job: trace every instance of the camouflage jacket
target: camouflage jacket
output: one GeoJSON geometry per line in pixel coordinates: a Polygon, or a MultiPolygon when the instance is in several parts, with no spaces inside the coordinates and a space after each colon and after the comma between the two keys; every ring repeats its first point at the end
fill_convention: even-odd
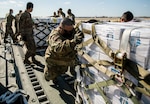
{"type": "Polygon", "coordinates": [[[6,25],[7,27],[11,27],[12,25],[13,18],[14,19],[16,18],[12,15],[10,13],[7,17],[7,21],[6,25]]]}
{"type": "Polygon", "coordinates": [[[69,65],[73,63],[77,63],[74,61],[78,61],[75,59],[77,59],[76,55],[77,51],[74,49],[77,43],[74,40],[74,36],[77,35],[79,35],[76,37],[83,38],[83,33],[80,31],[79,30],[75,31],[71,38],[67,39],[62,36],[59,32],[59,30],[55,29],[50,33],[48,40],[48,45],[47,49],[45,53],[45,57],[47,61],[47,58],[50,62],[51,63],[60,64],[60,63],[64,65],[66,62],[66,65],[69,65]]]}
{"type": "Polygon", "coordinates": [[[21,13],[20,15],[19,13],[15,15],[15,22],[18,23],[20,19],[21,15],[21,13]]]}
{"type": "Polygon", "coordinates": [[[28,12],[26,11],[23,13],[22,14],[19,21],[19,30],[21,33],[22,34],[32,34],[33,32],[33,23],[34,25],[32,18],[31,19],[31,14],[28,12]]]}

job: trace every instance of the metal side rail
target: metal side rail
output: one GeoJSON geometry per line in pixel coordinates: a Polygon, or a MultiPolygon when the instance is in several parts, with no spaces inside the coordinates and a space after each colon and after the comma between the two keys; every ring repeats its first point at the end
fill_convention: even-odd
{"type": "Polygon", "coordinates": [[[30,65],[25,65],[28,75],[30,79],[35,92],[37,96],[38,100],[40,103],[41,104],[50,104],[50,101],[48,99],[46,94],[45,93],[43,88],[42,87],[42,86],[39,81],[36,75],[35,74],[34,70],[33,69],[30,65]]]}
{"type": "Polygon", "coordinates": [[[28,68],[30,67],[26,68],[28,67],[24,65],[21,53],[22,53],[21,50],[22,52],[21,48],[20,48],[16,45],[12,45],[13,50],[14,52],[14,56],[16,64],[17,70],[18,68],[17,73],[17,79],[19,79],[19,82],[18,82],[22,88],[19,88],[25,90],[30,97],[29,98],[28,103],[31,104],[49,104],[51,103],[47,100],[46,99],[46,95],[44,95],[44,90],[43,92],[41,87],[42,86],[40,86],[38,81],[32,70],[33,69],[28,68]]]}
{"type": "MultiPolygon", "coordinates": [[[[4,44],[0,45],[0,83],[8,89],[13,92],[17,90],[18,89],[18,85],[16,84],[16,80],[14,68],[14,63],[13,58],[11,54],[11,49],[10,44],[6,44],[2,43],[4,44]]],[[[3,89],[0,89],[0,91],[1,90],[3,89]]],[[[1,94],[1,91],[0,92],[1,94]]]]}

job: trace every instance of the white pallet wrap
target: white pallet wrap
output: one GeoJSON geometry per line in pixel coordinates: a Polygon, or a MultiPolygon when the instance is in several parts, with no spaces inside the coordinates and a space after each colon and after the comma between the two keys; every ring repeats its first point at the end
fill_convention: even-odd
{"type": "MultiPolygon", "coordinates": [[[[129,99],[121,88],[115,85],[110,85],[112,86],[108,86],[103,88],[105,93],[106,93],[107,96],[113,104],[120,104],[124,103],[124,102],[129,104],[133,104],[134,103],[130,100],[132,99],[129,99]]],[[[96,82],[99,82],[110,79],[108,78],[109,77],[104,74],[98,71],[98,73],[94,73],[96,77],[96,82]]],[[[97,97],[96,97],[98,100],[100,95],[97,90],[97,97]]],[[[96,104],[101,104],[97,102],[98,103],[93,103],[96,104]]]]}
{"type": "Polygon", "coordinates": [[[62,19],[61,17],[50,17],[50,22],[53,23],[60,23],[62,19]]]}
{"type": "Polygon", "coordinates": [[[131,31],[130,38],[129,36],[128,51],[127,49],[128,57],[133,61],[134,61],[146,69],[150,68],[149,67],[148,62],[149,57],[150,59],[150,35],[149,37],[150,32],[150,28],[146,28],[142,27],[141,28],[137,28],[131,31]]]}
{"type": "Polygon", "coordinates": [[[33,19],[34,23],[38,23],[43,22],[41,23],[46,23],[50,22],[50,18],[48,17],[33,17],[33,19]]]}
{"type": "Polygon", "coordinates": [[[117,22],[107,22],[107,24],[121,25],[124,26],[130,26],[133,27],[131,26],[142,27],[149,27],[150,25],[150,21],[146,21],[138,22],[131,22],[133,21],[127,23],[121,22],[123,23],[117,22]]]}
{"type": "MultiPolygon", "coordinates": [[[[123,90],[118,86],[114,85],[110,85],[112,86],[106,86],[102,88],[104,92],[109,99],[112,104],[134,104],[131,100],[131,99],[127,97],[123,90]]],[[[84,104],[102,104],[106,104],[105,100],[103,98],[100,93],[97,89],[94,89],[86,90],[86,95],[84,89],[83,90],[81,86],[81,90],[80,90],[83,95],[81,96],[88,96],[88,98],[85,97],[84,102],[84,104]],[[90,101],[90,103],[87,101],[85,100],[89,99],[90,101]]],[[[109,77],[97,70],[93,67],[90,67],[87,69],[88,71],[91,75],[93,79],[91,79],[86,75],[82,75],[84,76],[82,81],[84,81],[82,82],[86,85],[92,84],[96,82],[101,82],[109,79],[109,77]]]]}
{"type": "MultiPolygon", "coordinates": [[[[86,32],[84,42],[91,38],[92,38],[92,30],[94,25],[95,27],[95,32],[97,37],[98,37],[105,42],[107,46],[113,50],[115,52],[118,50],[123,49],[123,51],[127,53],[127,57],[141,66],[145,69],[150,69],[150,28],[150,24],[146,22],[146,26],[145,23],[138,23],[132,24],[135,22],[133,22],[128,24],[126,23],[101,23],[93,25],[93,23],[82,23],[81,30],[82,30],[86,29],[91,31],[91,32],[88,36],[86,32]]],[[[89,44],[83,48],[83,51],[93,59],[95,59],[91,62],[93,66],[94,67],[89,67],[85,69],[92,77],[92,81],[91,79],[88,75],[84,73],[82,77],[83,77],[81,83],[82,83],[80,87],[80,93],[84,104],[105,104],[105,100],[102,96],[97,89],[83,90],[85,89],[81,86],[84,86],[105,81],[111,79],[107,75],[102,72],[95,67],[97,62],[101,60],[106,60],[110,62],[114,61],[95,43],[93,42],[89,44]],[[90,103],[89,103],[88,99],[90,99],[90,103]],[[87,96],[89,97],[84,97],[87,96]]],[[[122,88],[116,85],[112,85],[103,87],[101,87],[112,104],[134,104],[131,99],[127,96],[122,88]]],[[[138,85],[138,80],[134,77],[128,72],[124,70],[123,74],[125,78],[131,81],[136,85],[138,85]]],[[[142,95],[141,99],[139,102],[142,104],[148,104],[150,101],[150,97],[143,94],[142,95]]],[[[90,61],[86,59],[82,58],[85,56],[79,56],[79,60],[83,63],[87,64],[89,62],[90,64],[90,61]]],[[[118,73],[114,67],[110,66],[105,68],[110,71],[113,72],[118,73]]]]}

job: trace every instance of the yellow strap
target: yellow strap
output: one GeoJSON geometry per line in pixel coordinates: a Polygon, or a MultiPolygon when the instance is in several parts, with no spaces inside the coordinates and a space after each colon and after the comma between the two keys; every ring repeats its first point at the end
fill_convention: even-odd
{"type": "Polygon", "coordinates": [[[92,66],[94,65],[88,64],[81,64],[81,68],[93,67],[92,66]]]}
{"type": "MultiPolygon", "coordinates": [[[[92,84],[89,85],[85,87],[86,90],[95,89],[96,88],[104,99],[107,104],[109,101],[108,99],[102,90],[101,87],[113,85],[117,84],[116,83],[116,81],[115,81],[111,79],[111,80],[104,81],[92,84]]],[[[126,93],[127,97],[131,97],[131,101],[132,100],[134,104],[139,104],[139,103],[136,97],[132,95],[132,94],[127,87],[123,84],[122,86],[121,86],[125,93],[126,93]]]]}
{"type": "Polygon", "coordinates": [[[90,30],[83,28],[82,27],[82,32],[90,35],[91,34],[91,30],[90,30]]]}
{"type": "Polygon", "coordinates": [[[139,87],[135,87],[135,90],[139,92],[148,96],[150,96],[150,91],[144,88],[139,87]]]}
{"type": "Polygon", "coordinates": [[[116,84],[117,83],[113,80],[108,80],[100,82],[99,82],[92,84],[91,84],[85,87],[88,89],[94,89],[96,84],[99,86],[97,87],[101,87],[108,86],[116,84]]]}
{"type": "Polygon", "coordinates": [[[112,60],[113,58],[113,50],[107,46],[107,45],[101,38],[96,36],[96,37],[94,41],[98,47],[100,47],[112,60]]]}
{"type": "Polygon", "coordinates": [[[109,61],[105,60],[98,60],[97,63],[101,65],[108,66],[114,65],[113,64],[113,63],[109,61]]]}
{"type": "Polygon", "coordinates": [[[101,88],[96,84],[95,87],[96,85],[97,90],[98,90],[105,101],[106,104],[109,104],[109,100],[107,96],[106,96],[101,88]]]}
{"type": "Polygon", "coordinates": [[[78,46],[75,48],[80,49],[83,47],[87,46],[88,44],[92,44],[93,43],[93,39],[91,38],[86,41],[81,43],[82,44],[76,45],[78,46]]]}
{"type": "Polygon", "coordinates": [[[97,69],[103,73],[109,76],[110,78],[113,74],[114,76],[114,73],[110,71],[106,68],[103,66],[98,64],[96,60],[92,59],[89,55],[84,52],[85,51],[80,50],[79,52],[78,50],[78,56],[79,54],[82,58],[83,57],[91,64],[97,69]]]}
{"type": "Polygon", "coordinates": [[[85,87],[86,90],[95,89],[96,88],[99,92],[103,98],[105,100],[106,104],[109,104],[109,100],[107,96],[106,96],[101,88],[101,87],[105,86],[109,86],[106,84],[112,84],[110,85],[114,84],[114,81],[112,80],[108,80],[110,81],[105,81],[97,83],[91,84],[85,87]]]}
{"type": "Polygon", "coordinates": [[[125,85],[122,85],[121,87],[124,91],[126,93],[127,97],[131,98],[131,100],[132,100],[134,104],[140,104],[136,97],[132,95],[132,94],[129,90],[125,85]]]}

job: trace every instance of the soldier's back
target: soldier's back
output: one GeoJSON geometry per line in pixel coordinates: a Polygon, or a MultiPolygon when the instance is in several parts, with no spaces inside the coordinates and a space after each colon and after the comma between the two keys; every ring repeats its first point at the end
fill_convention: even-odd
{"type": "Polygon", "coordinates": [[[9,14],[7,17],[7,24],[6,22],[7,26],[12,26],[12,22],[14,18],[14,16],[9,14]]]}

